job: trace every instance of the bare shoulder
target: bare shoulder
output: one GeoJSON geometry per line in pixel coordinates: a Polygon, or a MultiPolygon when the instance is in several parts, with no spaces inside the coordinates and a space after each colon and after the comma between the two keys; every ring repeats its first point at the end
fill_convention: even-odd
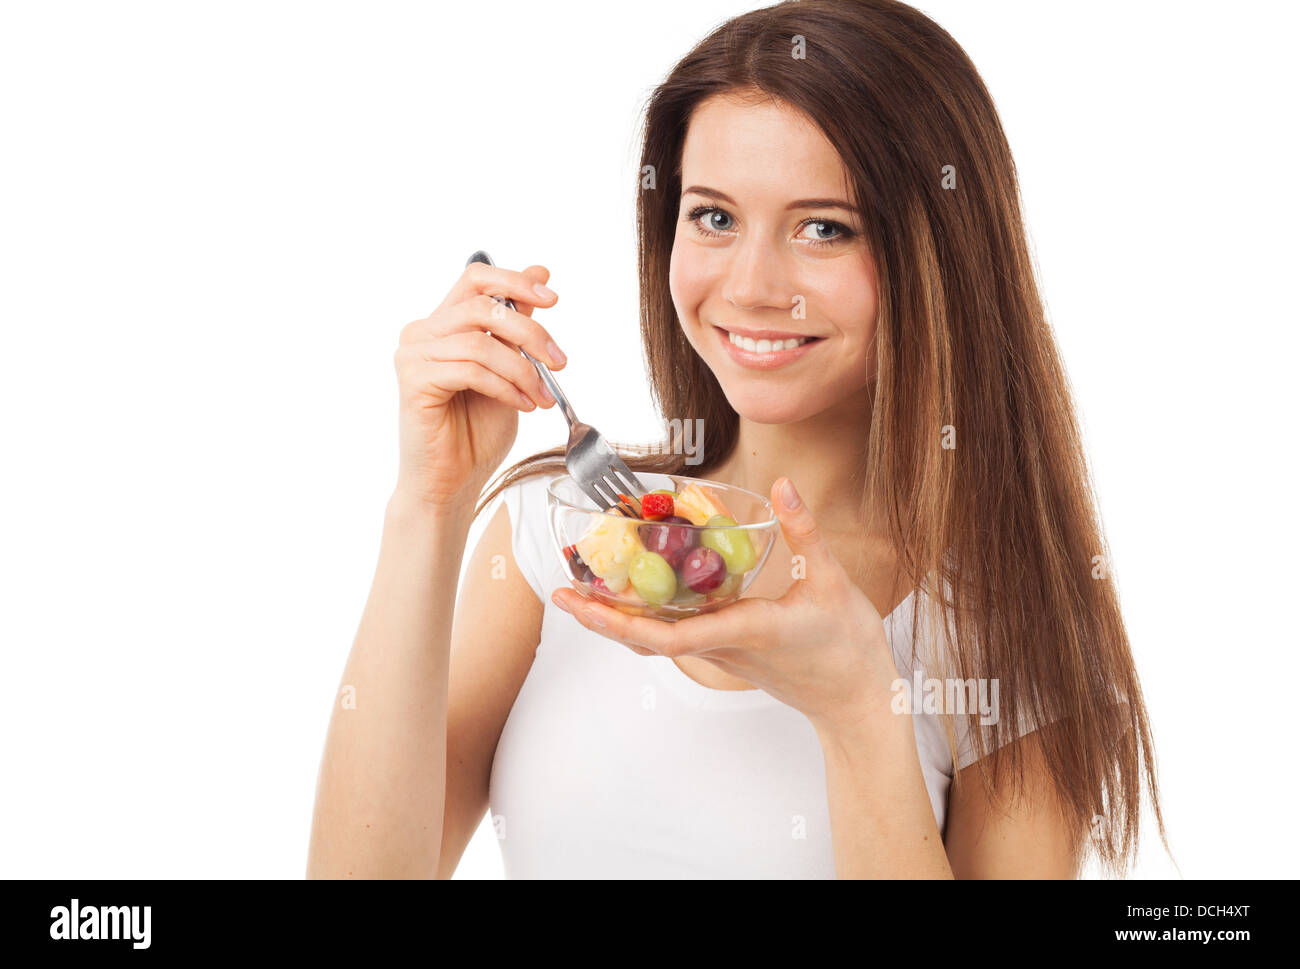
{"type": "Polygon", "coordinates": [[[1048,769],[1042,749],[1041,731],[1055,728],[1050,724],[1011,742],[1019,748],[1024,766],[1024,783],[1014,795],[1008,785],[988,796],[981,781],[978,762],[961,769],[961,783],[950,788],[944,845],[955,877],[973,879],[1077,879],[1085,832],[1072,830],[1062,810],[1057,787],[1048,769]]]}
{"type": "Polygon", "coordinates": [[[544,608],[516,564],[512,548],[510,518],[503,502],[487,525],[465,568],[454,617],[448,686],[447,762],[447,794],[438,878],[450,878],[487,809],[492,762],[505,723],[531,667],[540,638],[544,608]]]}
{"type": "Polygon", "coordinates": [[[486,628],[493,628],[508,640],[532,640],[530,647],[535,648],[540,635],[543,607],[515,561],[512,543],[512,525],[506,504],[502,502],[487,525],[465,567],[453,625],[453,656],[457,647],[470,648],[486,628]]]}

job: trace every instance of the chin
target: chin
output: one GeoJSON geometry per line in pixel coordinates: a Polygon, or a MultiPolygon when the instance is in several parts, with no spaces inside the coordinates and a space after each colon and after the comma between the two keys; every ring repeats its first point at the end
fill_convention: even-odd
{"type": "Polygon", "coordinates": [[[722,384],[723,392],[733,409],[742,417],[757,424],[779,425],[796,423],[817,415],[832,403],[821,399],[825,392],[824,388],[783,387],[778,390],[758,379],[739,384],[722,384]]]}

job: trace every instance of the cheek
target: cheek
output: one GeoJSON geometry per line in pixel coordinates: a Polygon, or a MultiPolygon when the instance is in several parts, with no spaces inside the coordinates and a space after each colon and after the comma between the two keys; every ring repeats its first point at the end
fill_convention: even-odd
{"type": "Polygon", "coordinates": [[[669,287],[673,302],[683,325],[687,325],[705,296],[707,288],[706,268],[694,253],[691,246],[675,243],[670,257],[669,276],[669,287]]]}
{"type": "Polygon", "coordinates": [[[713,345],[709,336],[699,318],[701,306],[708,297],[712,283],[707,274],[707,269],[692,251],[693,247],[689,245],[675,245],[670,257],[669,276],[669,287],[680,330],[695,352],[706,360],[712,359],[713,345]]]}
{"type": "Polygon", "coordinates": [[[833,307],[832,316],[848,345],[856,349],[859,355],[865,357],[870,348],[874,348],[879,309],[878,291],[875,273],[869,266],[847,270],[833,281],[825,293],[826,306],[833,307]]]}

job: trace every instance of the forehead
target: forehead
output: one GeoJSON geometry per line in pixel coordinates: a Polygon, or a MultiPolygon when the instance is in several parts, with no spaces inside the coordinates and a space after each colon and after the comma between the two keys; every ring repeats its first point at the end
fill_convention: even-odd
{"type": "Polygon", "coordinates": [[[807,115],[785,102],[770,100],[742,100],[730,95],[716,95],[700,103],[691,116],[682,154],[682,186],[699,184],[723,191],[742,202],[769,199],[782,202],[801,197],[833,196],[842,193],[847,183],[847,171],[833,145],[807,115]]]}

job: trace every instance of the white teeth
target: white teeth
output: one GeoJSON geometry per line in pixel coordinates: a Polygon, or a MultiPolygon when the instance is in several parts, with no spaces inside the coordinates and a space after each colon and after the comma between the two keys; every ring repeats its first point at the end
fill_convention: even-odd
{"type": "Polygon", "coordinates": [[[784,340],[773,340],[763,339],[756,341],[733,332],[728,332],[729,339],[732,344],[749,352],[760,353],[769,353],[782,350],[789,350],[808,342],[808,338],[791,338],[784,340]]]}

